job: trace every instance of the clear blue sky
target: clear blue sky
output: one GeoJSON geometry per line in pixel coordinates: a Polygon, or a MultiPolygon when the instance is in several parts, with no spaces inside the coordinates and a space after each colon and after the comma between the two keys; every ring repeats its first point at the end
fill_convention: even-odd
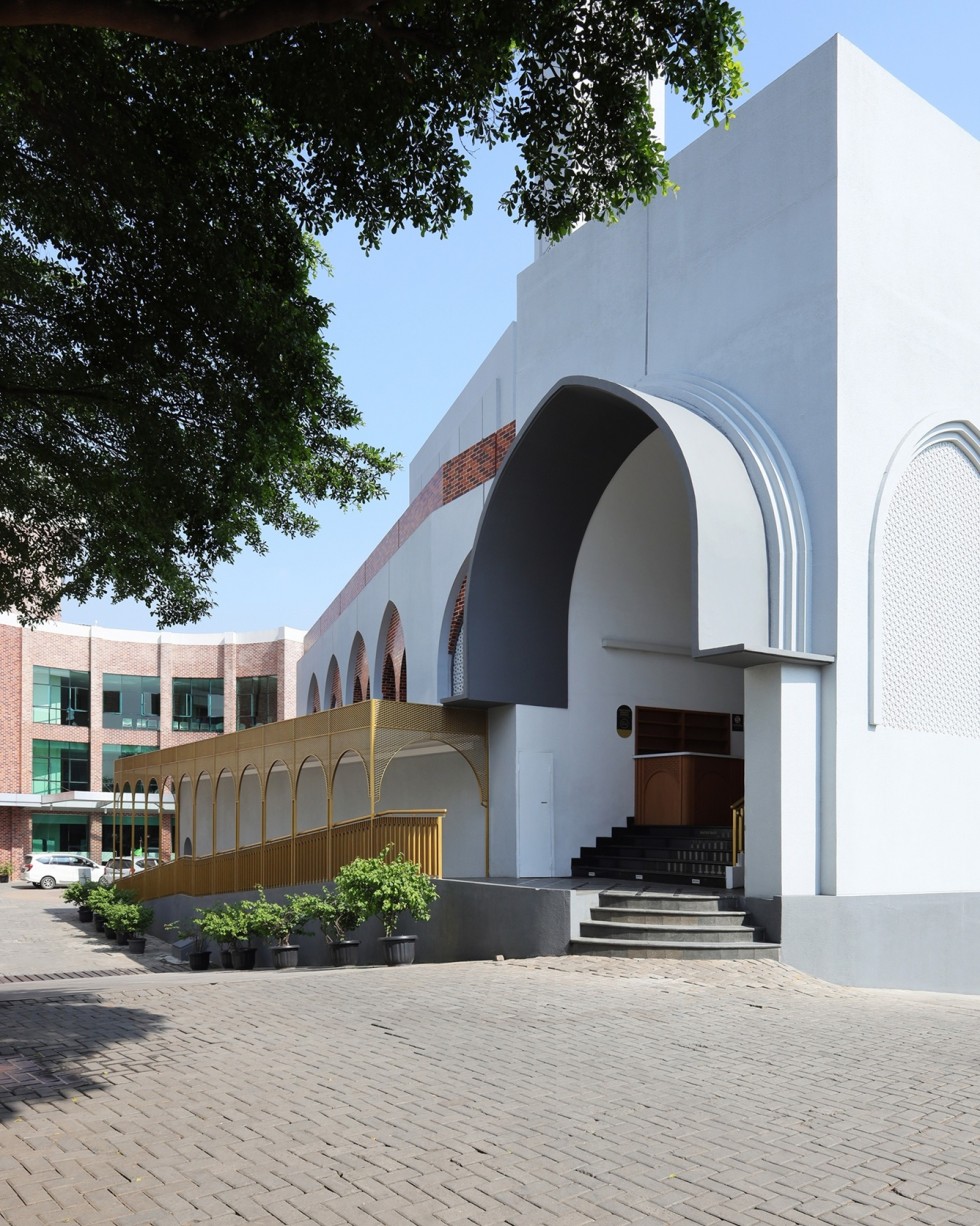
{"type": "MultiPolygon", "coordinates": [[[[307,630],[407,505],[407,464],[515,313],[515,276],[532,258],[532,237],[495,208],[513,160],[513,150],[502,149],[474,158],[475,216],[457,225],[448,240],[403,233],[389,237],[380,252],[364,257],[349,227],[339,227],[324,240],[335,274],[322,285],[322,296],[336,305],[329,337],[338,348],[337,367],[365,419],[362,438],[404,454],[404,469],[392,480],[388,499],[363,510],[342,512],[327,504],[317,509],[322,529],[313,539],[293,540],[270,534],[268,555],[243,552],[234,564],[217,569],[214,585],[216,607],[211,617],[191,628],[204,631],[265,629],[284,624],[307,630]]],[[[980,44],[980,2],[971,0],[789,0],[743,0],[748,42],[742,59],[752,95],[838,31],[979,139],[980,107],[975,86],[977,49],[980,44]]],[[[141,605],[103,601],[63,607],[65,620],[133,629],[154,629],[153,619],[141,605]]],[[[701,134],[676,99],[667,101],[667,147],[674,153],[701,134]]],[[[909,148],[907,178],[895,190],[918,191],[916,149],[909,148]]]]}

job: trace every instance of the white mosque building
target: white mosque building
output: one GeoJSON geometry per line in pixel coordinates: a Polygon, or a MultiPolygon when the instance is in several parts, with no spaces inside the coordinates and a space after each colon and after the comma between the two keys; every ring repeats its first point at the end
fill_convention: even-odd
{"type": "Polygon", "coordinates": [[[372,696],[487,709],[489,757],[489,835],[456,754],[422,753],[397,802],[447,803],[460,832],[446,843],[446,875],[533,878],[566,877],[581,849],[640,811],[702,786],[706,824],[727,822],[730,803],[745,794],[745,904],[781,943],[784,961],[840,982],[980,990],[975,949],[980,927],[980,145],[843,39],[834,38],[741,107],[731,130],[709,132],[672,160],[679,193],[633,209],[615,226],[588,224],[536,258],[518,279],[517,315],[411,464],[411,506],[307,635],[296,684],[300,714],[372,696]],[[635,760],[645,737],[661,751],[704,758],[710,779],[650,776],[635,760]]]}

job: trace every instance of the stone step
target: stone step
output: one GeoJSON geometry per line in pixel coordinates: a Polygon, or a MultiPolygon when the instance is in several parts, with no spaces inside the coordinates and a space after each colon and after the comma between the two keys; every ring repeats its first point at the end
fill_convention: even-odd
{"type": "Polygon", "coordinates": [[[680,842],[700,842],[726,844],[731,843],[731,831],[718,830],[690,827],[638,826],[617,830],[597,836],[600,841],[607,840],[615,843],[680,842]]]}
{"type": "Polygon", "coordinates": [[[605,854],[578,858],[573,862],[573,866],[577,865],[600,872],[606,868],[624,871],[680,873],[686,875],[703,872],[711,872],[717,875],[724,875],[724,869],[730,865],[726,858],[715,859],[702,857],[686,859],[650,855],[646,857],[631,855],[618,856],[605,854]]]}
{"type": "Polygon", "coordinates": [[[644,890],[640,893],[636,893],[623,887],[612,887],[599,893],[599,906],[622,910],[643,910],[651,907],[668,912],[676,911],[692,913],[713,914],[725,912],[728,900],[717,894],[662,894],[655,891],[644,890]]]}
{"type": "Polygon", "coordinates": [[[692,872],[689,866],[682,871],[674,872],[646,867],[641,870],[609,867],[597,868],[590,865],[585,865],[576,860],[572,862],[571,877],[587,878],[592,877],[614,880],[645,881],[653,883],[687,885],[725,886],[725,873],[716,871],[708,872],[704,871],[692,872]]]}
{"type": "Polygon", "coordinates": [[[746,913],[741,911],[711,910],[687,910],[648,906],[639,907],[600,906],[591,908],[591,920],[633,925],[662,924],[669,926],[713,928],[724,927],[735,927],[746,924],[746,913]]]}
{"type": "Polygon", "coordinates": [[[745,942],[739,945],[718,943],[708,944],[687,944],[678,942],[614,940],[605,938],[581,937],[570,942],[571,954],[654,959],[700,960],[726,960],[747,958],[779,961],[780,945],[764,942],[745,942]]]}
{"type": "Polygon", "coordinates": [[[581,938],[602,938],[617,941],[640,941],[644,942],[736,946],[754,942],[762,936],[761,930],[735,925],[724,927],[702,927],[687,926],[619,923],[593,920],[582,922],[580,926],[581,938]]]}

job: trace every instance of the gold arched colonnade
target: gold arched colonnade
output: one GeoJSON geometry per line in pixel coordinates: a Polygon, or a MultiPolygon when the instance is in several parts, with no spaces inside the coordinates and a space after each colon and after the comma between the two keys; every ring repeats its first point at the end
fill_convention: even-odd
{"type": "Polygon", "coordinates": [[[483,810],[486,874],[489,870],[487,719],[482,710],[372,700],[117,760],[114,777],[113,846],[122,846],[121,831],[129,827],[132,847],[138,846],[151,812],[158,811],[160,823],[174,819],[173,860],[134,878],[131,883],[145,899],[180,893],[202,895],[252,889],[258,883],[271,887],[329,881],[341,866],[357,856],[374,854],[388,844],[420,863],[429,875],[441,876],[444,809],[380,809],[382,785],[387,767],[403,750],[447,747],[459,753],[471,767],[483,810]],[[365,771],[367,811],[345,820],[333,820],[337,769],[345,755],[357,755],[365,771]],[[258,788],[255,826],[243,832],[243,783],[253,772],[258,788]],[[301,775],[316,782],[301,796],[301,775]],[[310,796],[322,797],[322,812],[316,803],[311,810],[310,796]],[[282,785],[288,774],[288,797],[282,785]]]}

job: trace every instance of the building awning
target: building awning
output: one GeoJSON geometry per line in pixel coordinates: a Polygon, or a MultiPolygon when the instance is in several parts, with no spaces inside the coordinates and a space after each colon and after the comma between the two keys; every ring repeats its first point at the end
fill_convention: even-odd
{"type": "MultiPolygon", "coordinates": [[[[113,794],[109,792],[68,791],[59,793],[39,794],[25,793],[0,793],[0,808],[27,808],[37,811],[59,811],[81,813],[112,812],[113,794]]],[[[173,797],[166,797],[163,802],[163,811],[174,812],[173,797]]],[[[151,794],[150,807],[154,812],[159,811],[160,801],[156,794],[151,794]]],[[[142,807],[142,793],[136,793],[138,805],[142,807]]]]}

